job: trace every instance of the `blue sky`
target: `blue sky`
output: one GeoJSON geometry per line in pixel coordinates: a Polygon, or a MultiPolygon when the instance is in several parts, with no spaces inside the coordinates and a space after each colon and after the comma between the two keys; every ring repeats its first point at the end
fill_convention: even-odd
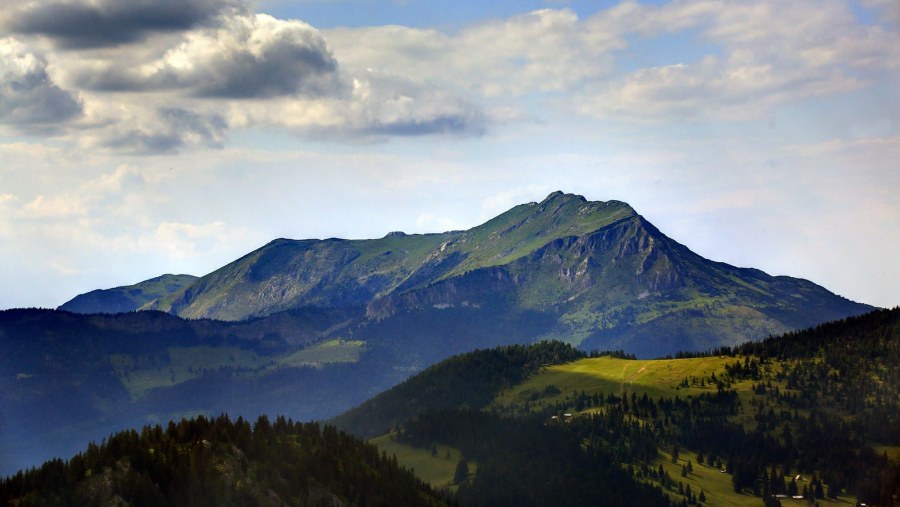
{"type": "Polygon", "coordinates": [[[492,2],[224,0],[48,0],[19,3],[0,14],[0,280],[0,307],[57,306],[80,292],[137,282],[166,272],[203,275],[274,238],[379,237],[390,231],[429,232],[472,227],[519,203],[540,200],[555,189],[580,194],[592,200],[625,200],[667,234],[708,258],[812,280],[848,298],[882,306],[900,305],[900,211],[896,195],[900,186],[900,4],[892,0],[628,2],[492,2]]]}

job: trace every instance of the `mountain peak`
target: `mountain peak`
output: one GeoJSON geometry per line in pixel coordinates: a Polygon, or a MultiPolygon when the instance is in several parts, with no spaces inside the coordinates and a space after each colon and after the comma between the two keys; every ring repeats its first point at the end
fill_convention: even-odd
{"type": "Polygon", "coordinates": [[[558,190],[550,194],[539,204],[544,205],[548,204],[552,202],[567,202],[574,201],[582,203],[587,202],[586,198],[583,196],[575,194],[565,193],[558,190]]]}
{"type": "Polygon", "coordinates": [[[584,196],[560,191],[555,191],[550,194],[542,201],[538,203],[531,203],[530,206],[537,206],[540,212],[550,211],[555,214],[561,211],[568,212],[575,210],[580,214],[588,215],[599,211],[603,216],[613,210],[617,210],[625,215],[637,215],[637,213],[628,203],[616,200],[602,201],[589,201],[584,196]]]}

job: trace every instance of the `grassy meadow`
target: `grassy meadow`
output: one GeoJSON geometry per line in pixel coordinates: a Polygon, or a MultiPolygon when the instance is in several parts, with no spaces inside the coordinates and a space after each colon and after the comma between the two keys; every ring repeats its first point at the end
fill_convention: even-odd
{"type": "MultiPolygon", "coordinates": [[[[436,444],[437,453],[433,455],[430,449],[420,449],[392,439],[390,433],[374,438],[369,441],[387,454],[396,456],[399,464],[413,471],[415,475],[435,488],[449,488],[452,492],[459,486],[452,484],[457,464],[462,455],[458,449],[440,444],[436,444]]],[[[469,464],[469,477],[474,476],[477,470],[477,464],[470,459],[469,464]]]]}

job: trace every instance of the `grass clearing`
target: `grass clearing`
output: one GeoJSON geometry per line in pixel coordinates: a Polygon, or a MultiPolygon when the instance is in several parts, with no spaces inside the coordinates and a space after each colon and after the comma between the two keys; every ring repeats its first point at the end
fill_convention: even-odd
{"type": "MultiPolygon", "coordinates": [[[[732,485],[732,476],[714,467],[698,464],[696,454],[680,448],[677,463],[672,463],[671,454],[665,451],[660,451],[660,458],[653,466],[662,465],[664,469],[676,483],[683,482],[685,486],[690,485],[692,490],[697,496],[702,489],[706,498],[706,505],[714,506],[725,505],[739,507],[757,507],[762,505],[762,498],[754,496],[748,492],[740,493],[735,492],[732,485]],[[693,470],[686,478],[681,476],[682,467],[691,461],[693,470]]],[[[817,500],[820,505],[856,505],[856,498],[851,496],[839,496],[836,500],[824,499],[817,500]]],[[[807,505],[806,500],[798,500],[790,498],[780,498],[784,506],[794,505],[798,506],[807,505]]],[[[802,476],[798,483],[800,489],[809,484],[810,476],[802,476]]],[[[678,497],[677,486],[672,499],[678,497]]],[[[790,482],[791,478],[786,476],[784,482],[790,482]]]]}
{"type": "Polygon", "coordinates": [[[606,356],[597,358],[589,358],[565,364],[547,367],[517,386],[500,394],[494,401],[494,406],[510,406],[535,397],[535,393],[544,393],[549,386],[554,386],[560,390],[560,394],[541,397],[540,405],[560,402],[574,390],[590,394],[614,394],[618,395],[636,393],[640,395],[646,393],[653,398],[694,395],[706,392],[715,392],[715,387],[707,384],[704,388],[698,385],[685,388],[679,386],[683,379],[694,377],[698,379],[708,377],[713,373],[724,375],[724,365],[735,362],[737,358],[725,357],[711,357],[663,360],[635,360],[619,359],[606,356]]]}
{"type": "MultiPolygon", "coordinates": [[[[716,506],[725,505],[739,507],[759,507],[762,503],[761,499],[750,494],[735,493],[732,484],[732,476],[713,467],[698,464],[696,454],[683,450],[679,450],[679,458],[677,463],[672,463],[670,453],[660,452],[660,459],[654,466],[662,465],[664,469],[675,482],[683,482],[685,486],[689,485],[694,493],[699,496],[700,491],[703,491],[706,498],[706,505],[716,506]],[[690,460],[694,470],[686,477],[681,476],[682,467],[690,460]]],[[[674,493],[673,498],[678,497],[677,488],[674,493]]]]}
{"type": "Polygon", "coordinates": [[[876,446],[873,448],[875,452],[880,454],[885,453],[890,460],[894,462],[900,462],[900,446],[876,446]]]}
{"type": "MultiPolygon", "coordinates": [[[[416,476],[436,488],[448,488],[453,492],[459,487],[452,482],[458,462],[463,454],[458,449],[440,444],[436,445],[437,453],[433,456],[431,450],[418,448],[391,439],[390,433],[368,440],[387,454],[396,456],[399,464],[412,470],[416,476]]],[[[477,471],[477,464],[470,459],[469,464],[469,478],[473,477],[477,471]]]]}
{"type": "Polygon", "coordinates": [[[117,354],[110,357],[111,361],[116,369],[123,384],[134,399],[141,397],[148,390],[159,387],[168,387],[201,376],[204,370],[216,369],[221,367],[234,368],[257,368],[272,360],[258,355],[254,352],[236,347],[223,347],[197,346],[195,347],[169,347],[165,356],[150,358],[141,358],[139,364],[132,356],[125,354],[117,354]]]}
{"type": "Polygon", "coordinates": [[[365,341],[359,341],[334,339],[318,343],[312,346],[297,351],[285,357],[278,360],[277,365],[281,367],[288,366],[306,366],[315,364],[357,362],[361,353],[364,349],[365,341]]]}
{"type": "Polygon", "coordinates": [[[205,371],[223,368],[238,370],[255,370],[264,369],[269,371],[287,367],[301,367],[329,363],[357,362],[366,342],[360,341],[346,341],[334,339],[319,343],[279,358],[258,355],[253,351],[231,346],[223,346],[169,347],[164,354],[136,358],[127,354],[115,354],[110,356],[110,360],[121,381],[133,399],[138,399],[151,389],[172,386],[202,376],[205,371]]]}

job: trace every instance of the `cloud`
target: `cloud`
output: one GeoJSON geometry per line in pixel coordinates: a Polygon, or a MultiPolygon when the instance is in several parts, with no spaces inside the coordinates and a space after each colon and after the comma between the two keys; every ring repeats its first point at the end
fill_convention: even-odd
{"type": "Polygon", "coordinates": [[[17,208],[19,201],[18,196],[8,193],[2,193],[0,196],[0,237],[7,237],[11,235],[13,231],[13,225],[10,217],[12,216],[13,210],[17,208]]]}
{"type": "Polygon", "coordinates": [[[32,1],[6,7],[6,12],[0,19],[0,26],[14,33],[45,36],[54,39],[59,46],[70,48],[87,48],[111,46],[139,41],[146,37],[148,33],[181,31],[207,22],[223,13],[244,11],[245,7],[243,0],[73,0],[44,2],[32,1]]]}
{"type": "Polygon", "coordinates": [[[246,99],[296,95],[319,96],[337,94],[341,89],[336,75],[337,65],[324,40],[317,30],[303,22],[279,20],[264,14],[223,17],[219,25],[187,32],[178,46],[168,51],[160,59],[133,69],[124,68],[114,63],[99,71],[92,69],[77,76],[81,85],[97,91],[129,91],[180,90],[190,96],[209,98],[246,99]]]}
{"type": "Polygon", "coordinates": [[[51,129],[82,114],[82,104],[75,94],[62,89],[54,83],[47,71],[47,60],[41,55],[31,51],[23,44],[12,38],[2,38],[0,42],[0,122],[12,125],[21,129],[32,130],[51,129]]]}
{"type": "Polygon", "coordinates": [[[578,99],[577,110],[583,114],[604,118],[623,118],[635,120],[706,119],[733,120],[756,117],[777,105],[800,98],[814,97],[855,90],[865,86],[863,81],[837,71],[810,72],[780,68],[768,63],[753,65],[738,65],[734,62],[711,56],[696,64],[679,64],[642,69],[610,82],[600,91],[588,91],[578,99]]]}
{"type": "MultiPolygon", "coordinates": [[[[21,118],[43,118],[83,146],[104,148],[130,154],[182,152],[193,148],[222,147],[235,129],[279,128],[312,140],[366,141],[426,135],[480,136],[490,127],[510,128],[511,123],[567,124],[574,112],[588,118],[645,122],[741,120],[767,114],[777,107],[864,89],[900,67],[900,34],[883,24],[862,24],[842,1],[799,0],[788,5],[770,0],[748,3],[704,0],[655,5],[626,1],[582,19],[571,9],[545,9],[478,23],[453,32],[396,26],[318,30],[304,22],[251,13],[245,0],[166,0],[154,19],[136,19],[156,3],[106,0],[55,0],[62,13],[121,20],[146,42],[48,55],[53,78],[44,70],[48,100],[7,100],[20,116],[7,113],[6,123],[26,123],[21,118]],[[652,65],[638,66],[624,59],[652,52],[652,65]],[[690,52],[658,50],[670,41],[691,45],[690,52]],[[70,121],[83,111],[85,118],[76,125],[70,121]]],[[[80,39],[51,29],[46,6],[33,2],[12,9],[20,18],[4,17],[7,27],[20,23],[20,33],[46,35],[75,47],[80,39]]],[[[880,12],[888,8],[883,0],[865,0],[880,12]]],[[[97,29],[98,41],[117,41],[113,35],[97,29]]]]}
{"type": "Polygon", "coordinates": [[[85,137],[84,144],[89,147],[100,147],[123,153],[144,154],[176,153],[184,149],[207,148],[220,148],[224,146],[228,128],[224,118],[216,114],[205,115],[179,108],[162,108],[150,111],[138,110],[134,117],[126,121],[120,121],[91,135],[85,137]]]}
{"type": "Polygon", "coordinates": [[[861,0],[861,4],[868,8],[877,10],[885,21],[892,23],[896,25],[900,25],[900,4],[894,0],[861,0]]]}
{"type": "Polygon", "coordinates": [[[300,135],[334,139],[377,139],[394,137],[442,134],[459,135],[480,135],[485,131],[487,121],[479,107],[430,83],[414,80],[371,70],[352,78],[349,93],[339,97],[310,99],[292,98],[263,102],[233,103],[229,120],[234,127],[247,128],[264,126],[285,128],[300,135]]]}
{"type": "Polygon", "coordinates": [[[518,96],[535,92],[563,91],[587,80],[599,78],[608,73],[612,65],[611,52],[625,43],[619,35],[621,31],[587,34],[584,25],[573,11],[544,9],[514,16],[508,19],[491,21],[466,28],[455,34],[446,34],[436,30],[394,26],[334,29],[324,31],[337,57],[345,67],[357,72],[373,67],[392,73],[444,84],[453,89],[494,98],[509,95],[518,96]]]}
{"type": "Polygon", "coordinates": [[[485,127],[485,120],[479,108],[433,85],[369,70],[365,75],[354,78],[352,96],[348,107],[352,113],[347,123],[352,130],[365,134],[411,136],[448,133],[453,134],[481,134],[485,127]]]}
{"type": "Polygon", "coordinates": [[[426,211],[420,213],[416,219],[415,226],[417,230],[432,232],[444,232],[458,230],[463,230],[469,227],[466,223],[461,222],[458,218],[439,215],[426,211]]]}
{"type": "Polygon", "coordinates": [[[166,252],[171,258],[182,258],[196,256],[198,252],[214,250],[220,248],[233,231],[230,231],[224,222],[218,221],[204,224],[196,224],[173,222],[163,222],[158,225],[152,236],[152,248],[166,252]]]}
{"type": "Polygon", "coordinates": [[[113,173],[105,174],[81,184],[76,189],[49,195],[41,194],[22,206],[16,214],[20,219],[31,220],[47,219],[56,220],[99,216],[98,210],[110,211],[110,207],[121,208],[113,215],[121,218],[122,212],[127,210],[129,202],[134,196],[143,195],[152,180],[137,168],[122,164],[113,173]]]}
{"type": "MultiPolygon", "coordinates": [[[[722,55],[710,54],[698,60],[643,68],[575,93],[574,108],[587,116],[658,121],[670,119],[709,119],[728,120],[758,117],[778,105],[857,90],[868,85],[873,76],[900,65],[900,34],[875,26],[860,25],[843,2],[763,2],[741,4],[701,2],[686,4],[674,3],[659,7],[633,5],[629,12],[637,34],[651,39],[673,31],[694,30],[704,39],[720,48],[722,55]]],[[[600,13],[591,23],[598,23],[606,14],[600,13]]]]}
{"type": "Polygon", "coordinates": [[[83,135],[84,146],[98,146],[127,153],[170,153],[198,147],[221,147],[231,129],[282,128],[301,136],[342,140],[379,140],[397,137],[436,135],[482,135],[488,122],[480,106],[435,83],[373,69],[342,71],[322,35],[316,29],[300,21],[284,21],[262,14],[220,18],[217,27],[205,27],[185,32],[180,43],[156,59],[130,68],[113,61],[104,64],[76,67],[72,70],[73,80],[91,91],[90,109],[94,131],[83,135]],[[100,97],[115,91],[116,105],[105,104],[100,97]]]}

